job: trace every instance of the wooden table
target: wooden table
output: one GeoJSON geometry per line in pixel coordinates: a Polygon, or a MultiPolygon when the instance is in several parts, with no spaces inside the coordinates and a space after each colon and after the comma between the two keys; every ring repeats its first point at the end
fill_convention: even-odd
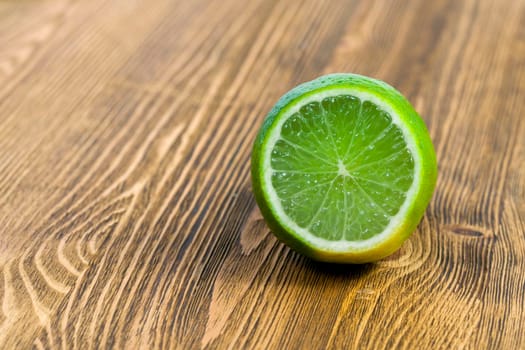
{"type": "Polygon", "coordinates": [[[358,1],[199,0],[183,1],[96,0],[90,1],[1,1],[0,5],[0,349],[50,348],[83,349],[229,348],[234,349],[457,349],[525,349],[525,0],[358,1]],[[264,223],[252,197],[249,170],[251,143],[267,111],[281,94],[297,84],[328,72],[362,73],[385,80],[403,92],[425,119],[436,147],[440,171],[436,193],[417,231],[397,253],[382,262],[360,266],[337,266],[312,262],[277,242],[264,223]]]}

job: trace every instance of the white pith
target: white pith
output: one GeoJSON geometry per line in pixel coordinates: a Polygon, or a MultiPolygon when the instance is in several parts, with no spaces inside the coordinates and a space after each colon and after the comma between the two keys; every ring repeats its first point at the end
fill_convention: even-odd
{"type": "Polygon", "coordinates": [[[418,175],[420,171],[421,161],[412,137],[396,111],[389,105],[371,93],[351,88],[338,88],[324,91],[305,97],[286,109],[278,118],[276,125],[271,128],[263,149],[263,180],[261,185],[268,196],[270,206],[280,222],[288,231],[295,232],[310,245],[326,251],[337,252],[363,251],[376,246],[388,239],[402,223],[417,192],[420,185],[420,179],[418,175]],[[368,239],[356,241],[340,240],[334,241],[321,238],[314,235],[304,228],[299,227],[285,212],[282,207],[281,202],[271,182],[273,170],[271,166],[271,153],[280,136],[282,127],[286,120],[303,106],[314,101],[319,102],[328,97],[338,95],[349,95],[357,97],[362,102],[369,101],[390,115],[393,122],[403,134],[408,149],[412,155],[414,163],[414,171],[413,182],[406,193],[406,197],[398,213],[390,219],[389,223],[382,232],[368,239]]]}

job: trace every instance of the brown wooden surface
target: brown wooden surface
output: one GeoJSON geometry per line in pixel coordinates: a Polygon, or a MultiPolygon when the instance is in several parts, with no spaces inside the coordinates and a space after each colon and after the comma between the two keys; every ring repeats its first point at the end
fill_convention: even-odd
{"type": "Polygon", "coordinates": [[[424,348],[525,349],[525,2],[521,0],[359,1],[198,0],[184,1],[72,1],[0,1],[0,349],[29,348],[98,349],[110,347],[132,349],[176,348],[341,349],[424,348]],[[416,234],[393,256],[379,263],[360,266],[335,266],[311,262],[278,243],[265,227],[252,196],[249,175],[250,148],[260,123],[277,98],[294,85],[328,72],[354,71],[386,80],[404,93],[426,120],[437,151],[440,173],[436,193],[416,234]]]}

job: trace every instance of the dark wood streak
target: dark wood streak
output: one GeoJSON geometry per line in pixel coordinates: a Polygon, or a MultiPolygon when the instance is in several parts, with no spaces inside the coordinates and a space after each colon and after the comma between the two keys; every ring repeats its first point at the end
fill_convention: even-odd
{"type": "Polygon", "coordinates": [[[475,227],[471,227],[459,225],[448,225],[445,229],[455,234],[474,238],[479,237],[489,236],[491,234],[487,232],[486,232],[481,228],[475,227]]]}

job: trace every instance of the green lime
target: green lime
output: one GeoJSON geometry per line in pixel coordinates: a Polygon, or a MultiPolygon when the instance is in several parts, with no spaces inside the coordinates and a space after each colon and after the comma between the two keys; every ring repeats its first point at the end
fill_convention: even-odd
{"type": "Polygon", "coordinates": [[[263,215],[273,233],[282,241],[300,253],[320,261],[347,263],[361,263],[375,261],[385,257],[397,250],[416,228],[430,200],[435,187],[437,172],[435,152],[424,122],[409,103],[397,90],[383,82],[367,77],[351,74],[333,74],[324,76],[296,87],[284,95],[268,114],[255,140],[252,156],[252,180],[255,197],[263,215]]]}

